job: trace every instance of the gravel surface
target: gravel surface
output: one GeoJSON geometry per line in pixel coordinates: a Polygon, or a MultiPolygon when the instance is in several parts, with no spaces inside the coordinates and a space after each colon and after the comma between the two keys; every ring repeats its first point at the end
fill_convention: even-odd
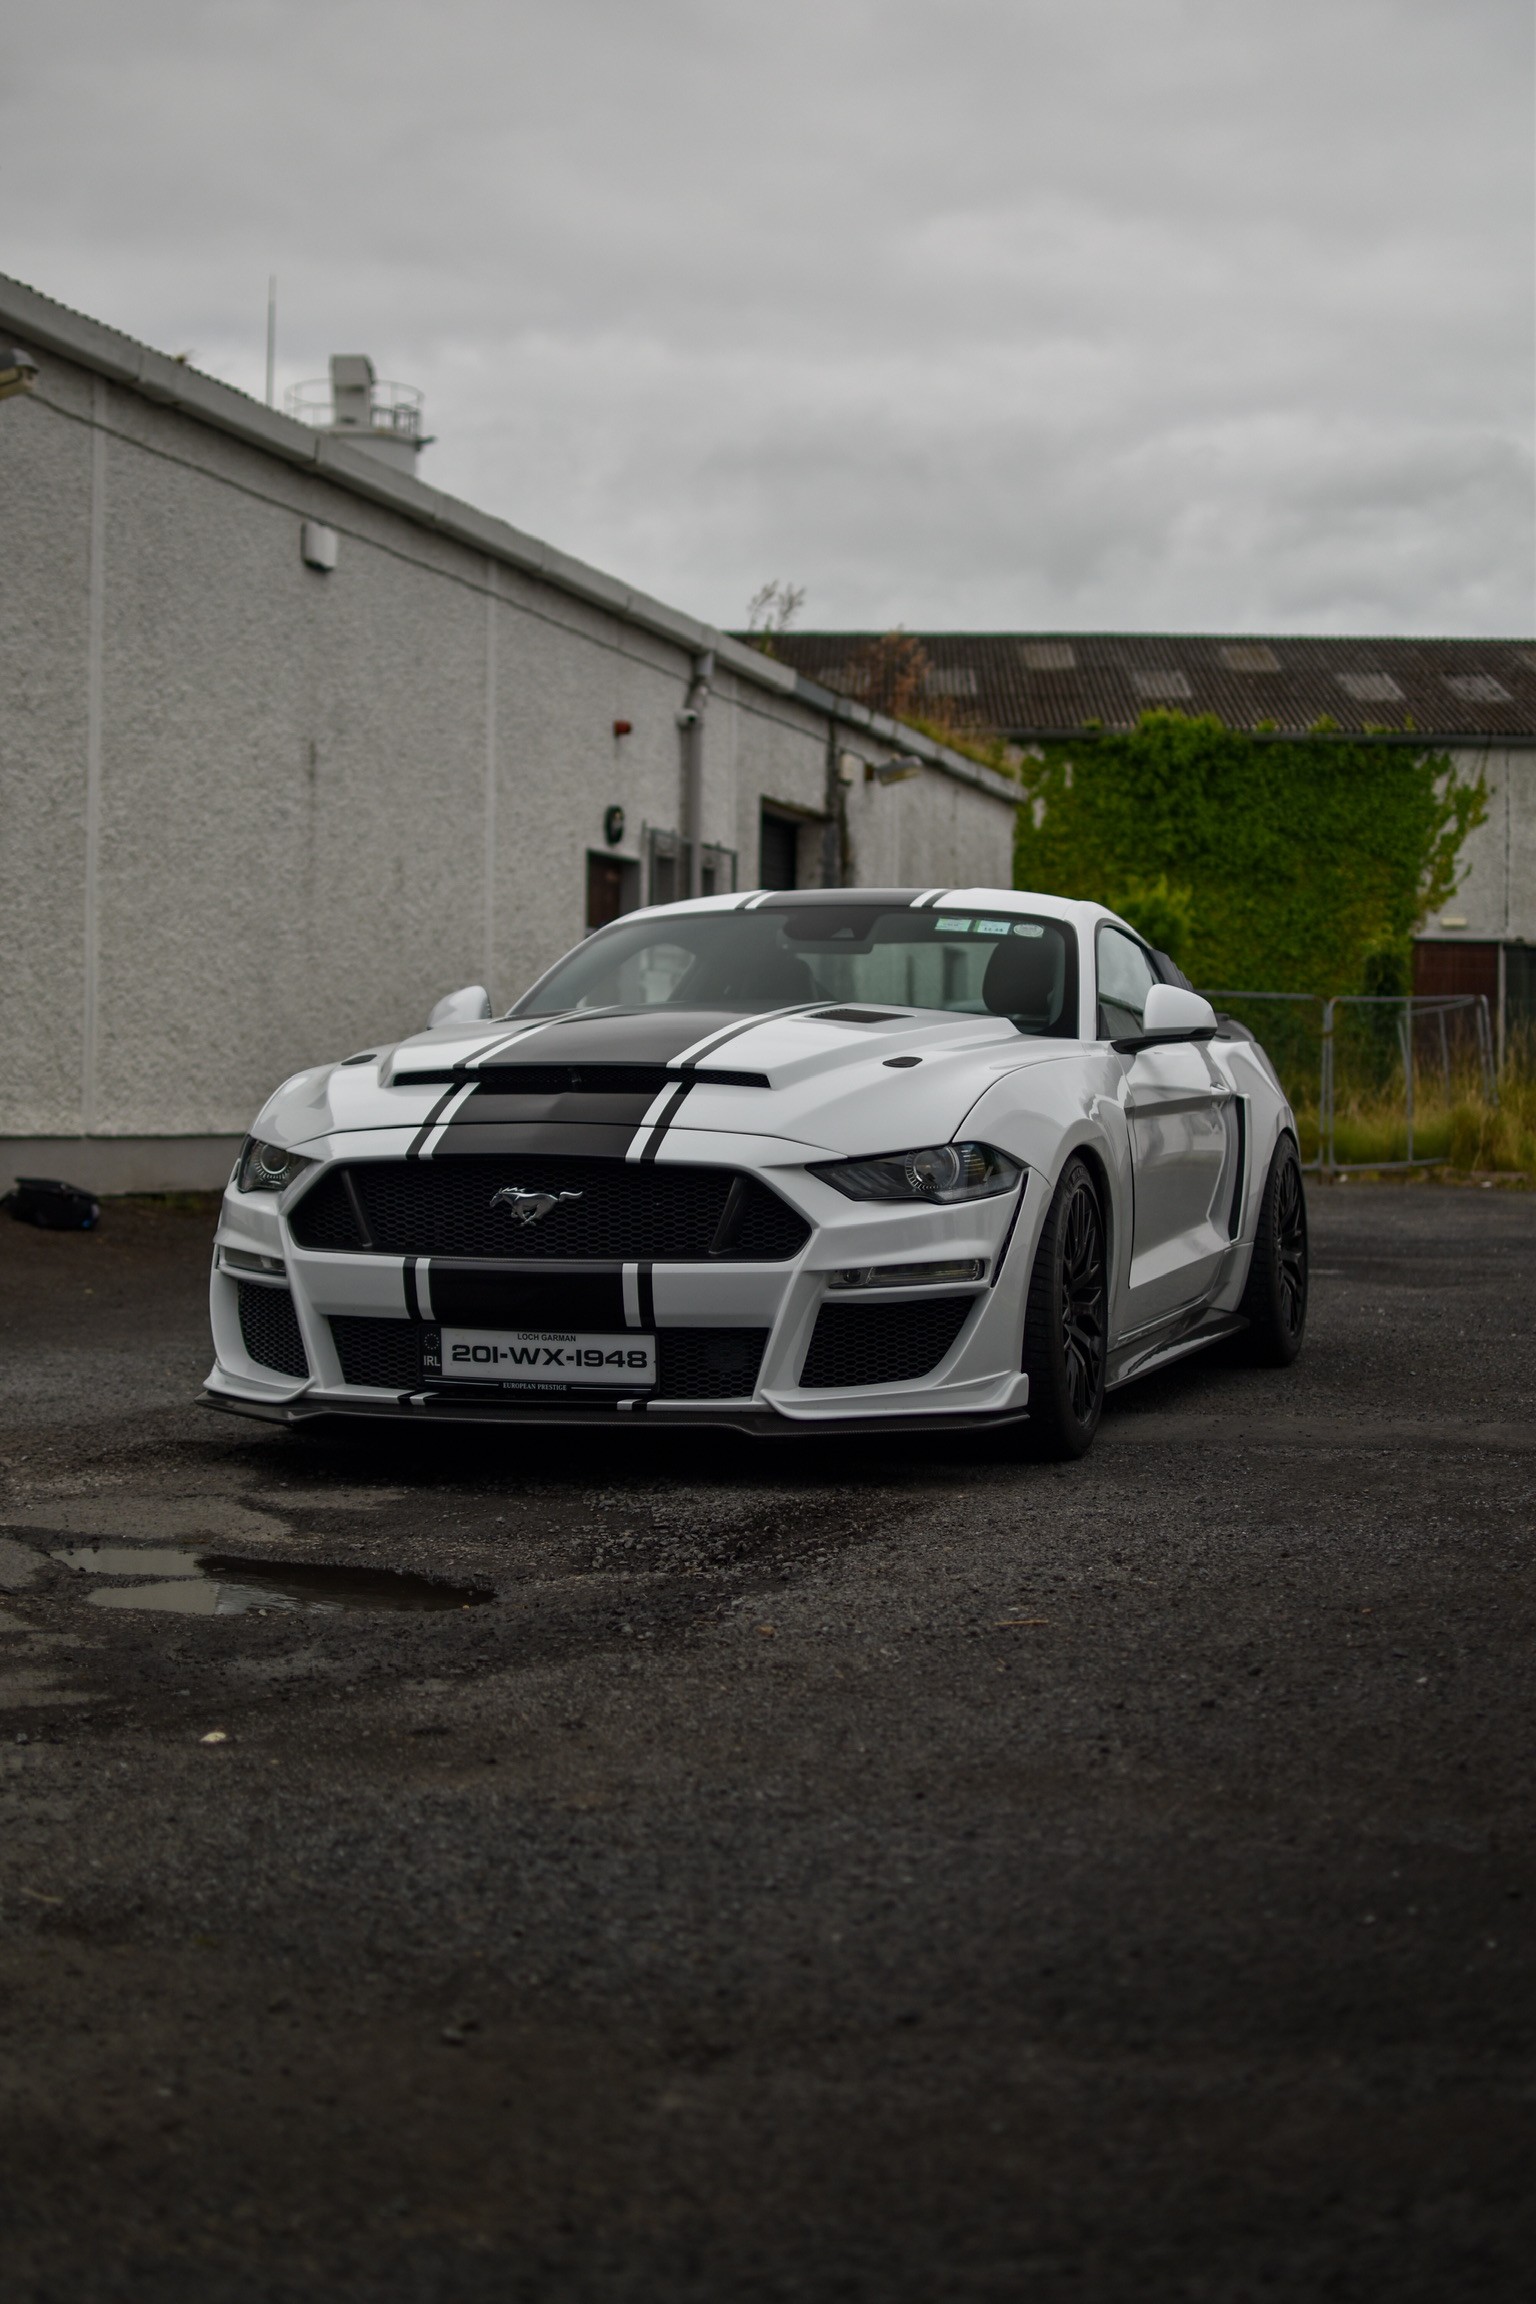
{"type": "Polygon", "coordinates": [[[825,2300],[1524,2299],[1533,2255],[1530,1498],[1536,1477],[1536,1194],[1352,1186],[1314,1192],[1314,1327],[1298,1368],[1281,1376],[1198,1360],[1120,1397],[1083,1466],[1031,1469],[995,1441],[774,1445],[661,1436],[285,1435],[198,1412],[210,1206],[110,1202],[98,1235],[48,1236],[0,1221],[0,2207],[14,2304],[643,2300],[825,2300]],[[284,1562],[447,1578],[484,1605],[292,1612],[271,1584],[284,1562]],[[138,1612],[123,1574],[59,1556],[111,1545],[162,1586],[209,1553],[244,1613],[138,1612]]]}

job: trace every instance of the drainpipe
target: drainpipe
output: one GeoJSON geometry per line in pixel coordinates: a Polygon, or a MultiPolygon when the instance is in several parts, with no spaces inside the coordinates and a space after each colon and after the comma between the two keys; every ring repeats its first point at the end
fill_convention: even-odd
{"type": "Polygon", "coordinates": [[[845,886],[848,843],[846,789],[842,781],[840,732],[837,720],[828,721],[824,822],[822,845],[822,877],[824,887],[845,886]]]}
{"type": "Polygon", "coordinates": [[[688,895],[696,898],[702,891],[704,720],[714,668],[714,652],[706,650],[693,659],[693,675],[684,706],[677,716],[685,746],[683,832],[688,845],[688,895]]]}

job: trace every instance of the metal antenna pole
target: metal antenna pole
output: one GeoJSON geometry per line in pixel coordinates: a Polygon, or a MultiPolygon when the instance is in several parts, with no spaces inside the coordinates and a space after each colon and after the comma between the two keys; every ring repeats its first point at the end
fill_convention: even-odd
{"type": "Polygon", "coordinates": [[[270,278],[267,305],[265,395],[265,402],[268,407],[274,406],[275,383],[276,313],[277,279],[273,274],[270,278]]]}

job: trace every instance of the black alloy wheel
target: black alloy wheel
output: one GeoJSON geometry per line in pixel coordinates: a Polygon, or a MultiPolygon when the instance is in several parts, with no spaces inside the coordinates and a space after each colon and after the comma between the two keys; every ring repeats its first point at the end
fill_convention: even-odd
{"type": "Polygon", "coordinates": [[[1283,1367],[1292,1364],[1301,1349],[1306,1324],[1308,1293],[1308,1238],[1304,1187],[1294,1141],[1284,1137],[1275,1152],[1262,1196],[1249,1276],[1239,1310],[1249,1325],[1240,1343],[1240,1355],[1256,1365],[1283,1367]]]}
{"type": "Polygon", "coordinates": [[[1099,1189],[1087,1162],[1074,1155],[1063,1172],[1044,1225],[1032,1273],[1026,1312],[1022,1366],[1030,1379],[1028,1421],[1021,1434],[1025,1452],[1037,1458],[1060,1460],[1081,1457],[1091,1444],[1100,1419],[1104,1399],[1108,1301],[1106,1231],[1099,1189]]]}

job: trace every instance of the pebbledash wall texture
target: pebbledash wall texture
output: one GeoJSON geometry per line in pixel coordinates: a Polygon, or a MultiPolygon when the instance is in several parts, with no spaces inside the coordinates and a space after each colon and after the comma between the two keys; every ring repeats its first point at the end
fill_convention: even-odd
{"type": "Polygon", "coordinates": [[[23,345],[37,365],[36,389],[0,403],[0,1189],[15,1172],[52,1173],[103,1191],[220,1183],[242,1130],[270,1087],[301,1066],[416,1029],[444,990],[483,980],[498,1010],[585,932],[593,902],[632,904],[686,892],[687,838],[697,832],[705,885],[755,887],[766,816],[778,878],[808,885],[1009,885],[1015,792],[1005,779],[390,467],[10,281],[0,279],[0,338],[23,345]],[[701,710],[702,760],[690,778],[688,709],[701,710]],[[871,773],[898,758],[915,764],[889,784],[871,773]]]}

